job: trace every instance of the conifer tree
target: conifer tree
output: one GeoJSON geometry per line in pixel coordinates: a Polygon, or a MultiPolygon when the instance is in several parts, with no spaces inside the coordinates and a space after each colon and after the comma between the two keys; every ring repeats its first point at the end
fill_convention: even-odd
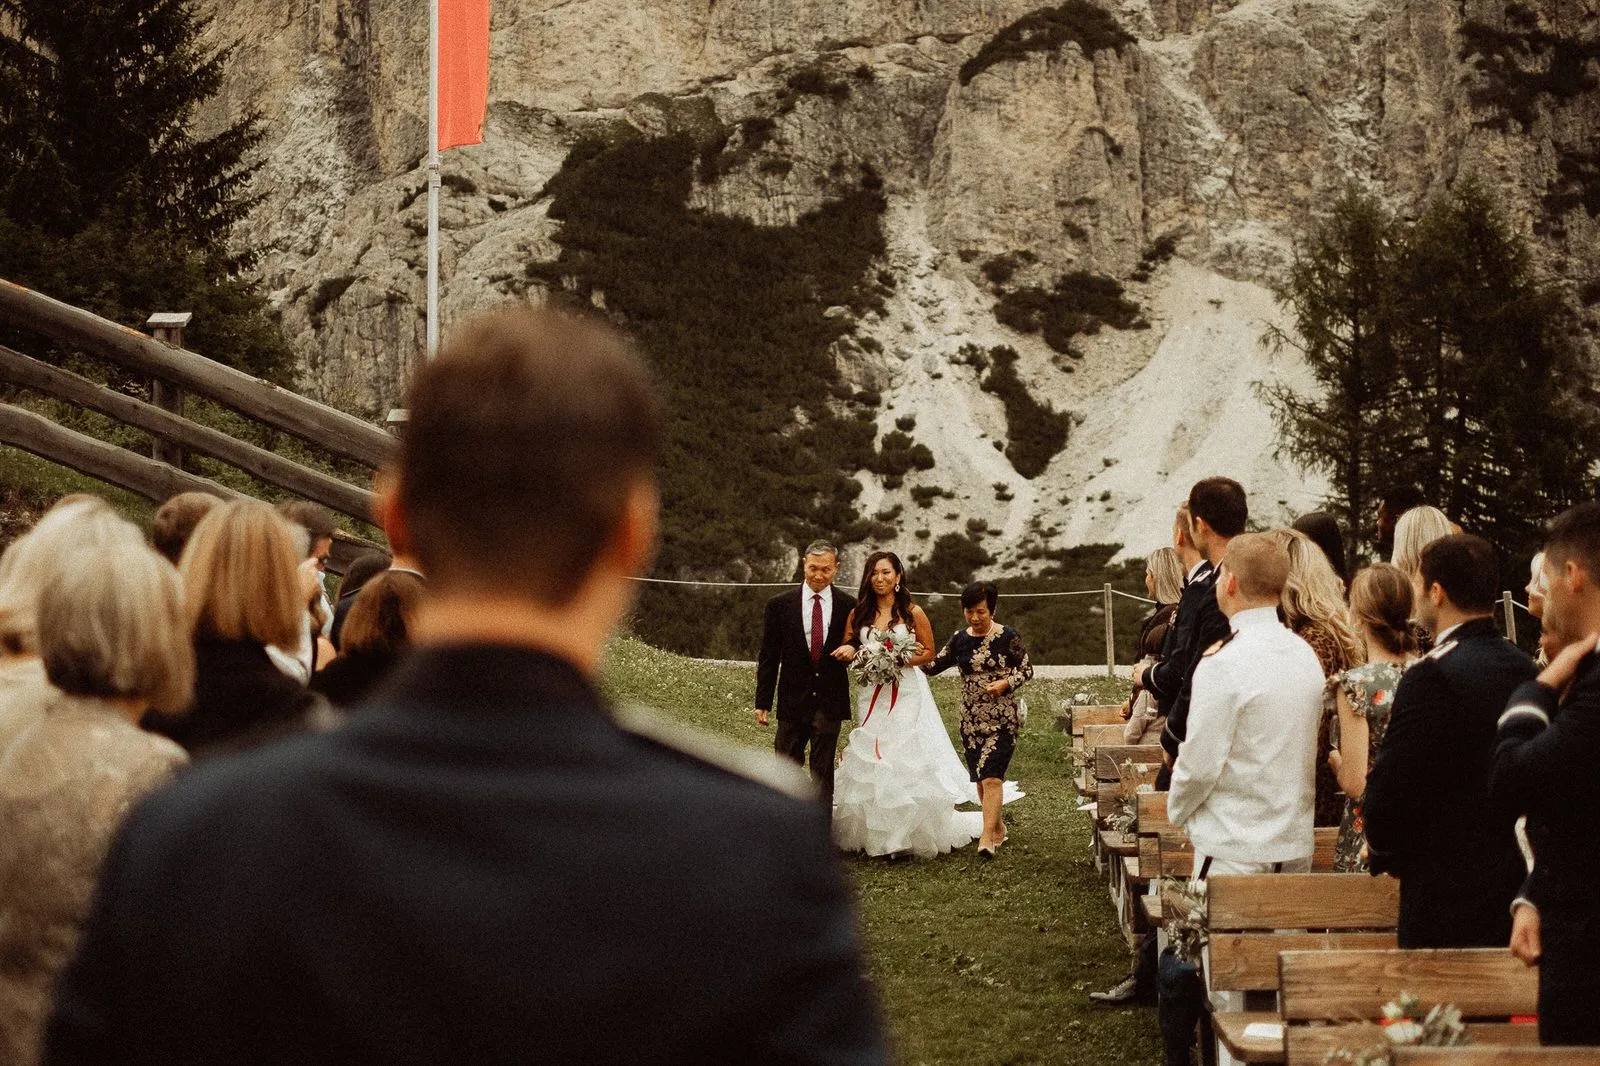
{"type": "Polygon", "coordinates": [[[192,347],[253,372],[282,378],[288,365],[287,345],[265,316],[265,302],[239,275],[250,259],[229,247],[232,229],[254,204],[246,189],[255,167],[249,159],[261,136],[253,114],[205,138],[194,134],[195,112],[220,90],[228,49],[207,49],[201,41],[208,24],[190,0],[0,0],[0,274],[136,327],[153,310],[185,309],[196,312],[192,347]]]}

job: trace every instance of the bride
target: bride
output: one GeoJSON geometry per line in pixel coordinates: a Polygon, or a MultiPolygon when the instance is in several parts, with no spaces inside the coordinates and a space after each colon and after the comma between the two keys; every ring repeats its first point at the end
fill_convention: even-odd
{"type": "Polygon", "coordinates": [[[888,639],[914,640],[921,646],[894,683],[861,687],[856,728],[851,732],[835,777],[833,826],[836,841],[842,849],[877,856],[908,852],[926,858],[967,844],[982,833],[982,812],[957,812],[956,805],[976,802],[976,793],[942,723],[922,667],[935,657],[931,625],[924,611],[913,603],[904,586],[904,568],[895,553],[878,552],[868,557],[857,605],[851,618],[851,641],[833,654],[846,663],[854,659],[863,643],[888,639]]]}

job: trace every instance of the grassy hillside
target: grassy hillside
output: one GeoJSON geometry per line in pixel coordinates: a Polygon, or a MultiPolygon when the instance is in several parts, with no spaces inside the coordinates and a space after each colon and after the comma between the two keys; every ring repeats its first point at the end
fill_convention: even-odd
{"type": "MultiPolygon", "coordinates": [[[[1011,840],[994,863],[980,861],[971,847],[934,860],[893,862],[857,858],[846,862],[856,888],[871,974],[883,998],[898,1061],[905,1064],[1128,1064],[1160,1062],[1160,1039],[1153,1008],[1105,1009],[1087,1003],[1086,992],[1114,984],[1126,971],[1128,957],[1103,885],[1089,860],[1088,817],[1078,813],[1066,756],[1067,737],[1051,728],[1052,712],[1063,701],[1082,691],[1098,702],[1123,696],[1121,682],[1097,679],[1033,683],[1027,691],[1033,720],[1020,739],[1011,773],[1029,795],[1008,809],[1011,840]]],[[[631,639],[615,644],[605,666],[605,685],[612,697],[646,703],[689,723],[754,747],[771,748],[771,730],[753,724],[753,675],[749,668],[711,665],[666,654],[631,639]]],[[[934,679],[935,697],[952,731],[959,711],[954,681],[934,679]]]]}

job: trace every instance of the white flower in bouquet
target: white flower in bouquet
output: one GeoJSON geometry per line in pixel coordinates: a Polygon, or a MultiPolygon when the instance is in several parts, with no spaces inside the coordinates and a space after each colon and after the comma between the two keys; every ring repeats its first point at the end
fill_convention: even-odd
{"type": "Polygon", "coordinates": [[[858,686],[888,685],[897,682],[907,663],[923,651],[923,646],[912,637],[873,631],[863,642],[856,656],[851,663],[851,670],[856,674],[858,686]]]}

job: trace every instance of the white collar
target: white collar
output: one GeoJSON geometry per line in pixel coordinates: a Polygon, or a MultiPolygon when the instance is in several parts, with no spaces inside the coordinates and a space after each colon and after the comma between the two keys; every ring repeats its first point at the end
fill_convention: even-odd
{"type": "Polygon", "coordinates": [[[831,585],[822,592],[818,592],[810,588],[808,584],[802,582],[801,589],[801,593],[803,601],[809,602],[811,596],[821,597],[827,592],[829,601],[831,603],[831,585]]]}
{"type": "Polygon", "coordinates": [[[1452,634],[1458,630],[1465,622],[1448,627],[1441,631],[1435,638],[1435,646],[1441,646],[1447,642],[1452,634]]]}
{"type": "Polygon", "coordinates": [[[1241,611],[1235,614],[1230,620],[1231,628],[1238,632],[1245,629],[1269,626],[1281,626],[1277,613],[1277,607],[1260,607],[1241,611]]]}
{"type": "Polygon", "coordinates": [[[1203,558],[1193,566],[1187,574],[1185,579],[1186,583],[1194,580],[1202,568],[1210,566],[1209,559],[1203,558]]]}

